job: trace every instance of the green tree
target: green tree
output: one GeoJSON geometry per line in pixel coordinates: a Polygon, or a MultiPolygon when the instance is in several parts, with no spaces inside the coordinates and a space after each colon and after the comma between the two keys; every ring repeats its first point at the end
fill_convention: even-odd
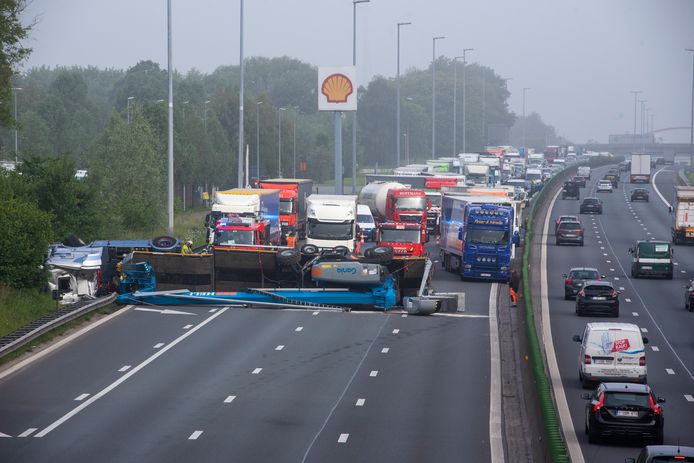
{"type": "Polygon", "coordinates": [[[21,24],[21,15],[25,6],[25,0],[2,0],[0,4],[0,125],[7,126],[14,123],[12,111],[12,82],[16,66],[28,56],[31,50],[22,45],[22,41],[27,38],[30,27],[21,24]]]}
{"type": "Polygon", "coordinates": [[[18,288],[36,287],[45,281],[45,271],[41,268],[45,258],[45,254],[52,237],[52,216],[48,213],[42,211],[34,204],[17,198],[5,198],[0,209],[0,284],[18,288]]]}

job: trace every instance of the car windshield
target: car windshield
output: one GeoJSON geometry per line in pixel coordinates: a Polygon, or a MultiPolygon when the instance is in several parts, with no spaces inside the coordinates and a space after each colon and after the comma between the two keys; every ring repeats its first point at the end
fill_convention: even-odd
{"type": "Polygon", "coordinates": [[[594,270],[576,270],[571,272],[570,273],[570,277],[574,279],[582,279],[586,280],[591,279],[599,279],[600,277],[599,273],[594,270]]]}
{"type": "Polygon", "coordinates": [[[361,224],[373,224],[374,222],[373,217],[370,215],[364,215],[358,214],[357,217],[357,222],[361,224]]]}
{"type": "Polygon", "coordinates": [[[509,243],[509,232],[502,230],[470,229],[467,234],[467,242],[473,244],[483,244],[504,245],[509,243]]]}
{"type": "Polygon", "coordinates": [[[349,221],[333,223],[320,222],[315,219],[309,219],[307,229],[307,237],[314,239],[325,240],[348,240],[353,238],[352,233],[353,223],[349,221]]]}
{"type": "Polygon", "coordinates": [[[293,213],[293,209],[294,201],[291,199],[281,199],[280,202],[279,213],[282,215],[289,215],[293,213]]]}
{"type": "Polygon", "coordinates": [[[421,211],[425,210],[426,206],[426,197],[401,197],[396,199],[396,209],[406,211],[421,211]]]}
{"type": "Polygon", "coordinates": [[[639,257],[644,258],[670,258],[670,247],[669,243],[652,243],[639,243],[639,257]]]}
{"type": "Polygon", "coordinates": [[[411,243],[420,243],[421,234],[419,230],[415,229],[381,229],[379,242],[388,242],[411,243]]]}
{"type": "Polygon", "coordinates": [[[649,398],[649,394],[643,393],[621,392],[604,392],[604,405],[607,407],[613,407],[636,406],[646,408],[650,408],[649,398]]]}
{"type": "Polygon", "coordinates": [[[251,230],[237,230],[218,230],[215,234],[215,244],[223,246],[232,245],[250,245],[254,244],[254,232],[251,230]]]}
{"type": "Polygon", "coordinates": [[[431,203],[432,207],[441,207],[441,200],[442,196],[438,195],[434,195],[430,196],[425,197],[432,202],[431,203]]]}

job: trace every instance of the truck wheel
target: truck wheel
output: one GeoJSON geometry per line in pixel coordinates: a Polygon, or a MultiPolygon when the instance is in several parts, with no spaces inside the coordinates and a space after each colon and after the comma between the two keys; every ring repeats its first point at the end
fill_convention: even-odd
{"type": "Polygon", "coordinates": [[[178,242],[176,238],[168,236],[162,235],[164,236],[159,236],[152,239],[150,243],[153,248],[158,251],[168,251],[175,247],[178,242]]]}
{"type": "Polygon", "coordinates": [[[293,248],[288,249],[283,249],[277,252],[277,262],[278,266],[283,266],[292,265],[298,263],[301,257],[301,253],[297,250],[293,248]]]}
{"type": "Polygon", "coordinates": [[[342,254],[340,255],[346,256],[350,254],[350,251],[348,247],[344,246],[335,246],[332,251],[337,254],[342,254]]]}
{"type": "Polygon", "coordinates": [[[319,253],[319,249],[314,245],[310,244],[305,244],[301,249],[301,253],[305,255],[313,256],[318,254],[319,253]]]}
{"type": "Polygon", "coordinates": [[[376,246],[370,249],[370,257],[376,258],[380,263],[386,263],[392,260],[394,255],[394,251],[392,247],[388,246],[376,246]]]}

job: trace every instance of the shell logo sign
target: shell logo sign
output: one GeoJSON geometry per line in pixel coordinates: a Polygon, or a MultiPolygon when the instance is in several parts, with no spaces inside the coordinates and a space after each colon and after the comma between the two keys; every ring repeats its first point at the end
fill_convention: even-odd
{"type": "Polygon", "coordinates": [[[318,107],[319,111],[356,111],[357,107],[356,74],[356,68],[352,66],[345,67],[320,67],[318,73],[318,107]]]}

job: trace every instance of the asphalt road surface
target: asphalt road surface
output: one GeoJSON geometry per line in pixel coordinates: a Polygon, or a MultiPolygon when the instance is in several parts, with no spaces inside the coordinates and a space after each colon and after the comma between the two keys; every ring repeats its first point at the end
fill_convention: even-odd
{"type": "Polygon", "coordinates": [[[648,381],[657,395],[665,398],[665,444],[694,445],[694,314],[684,310],[684,286],[694,275],[694,247],[676,246],[674,254],[676,264],[674,280],[635,278],[630,277],[631,256],[627,251],[637,240],[648,239],[670,240],[671,216],[664,201],[673,199],[676,172],[674,168],[664,169],[654,177],[659,195],[653,185],[645,186],[651,191],[650,202],[629,202],[629,191],[638,185],[629,185],[627,174],[622,174],[622,181],[613,193],[595,193],[595,182],[606,173],[607,168],[594,169],[593,179],[581,193],[581,198],[591,195],[603,200],[603,215],[581,215],[586,234],[584,247],[554,245],[553,219],[562,214],[578,214],[580,201],[557,199],[552,208],[546,249],[547,257],[546,279],[553,345],[556,355],[565,401],[558,399],[559,408],[569,414],[573,430],[564,422],[564,430],[570,445],[574,446],[572,456],[574,463],[624,461],[624,457],[635,457],[646,442],[623,441],[597,445],[589,444],[584,431],[586,400],[579,398],[583,391],[578,376],[578,344],[572,341],[573,334],[582,334],[586,323],[592,321],[614,321],[636,323],[649,340],[646,349],[648,381]],[[575,302],[563,299],[563,274],[575,266],[597,267],[620,290],[620,318],[579,317],[574,313],[575,302]]]}
{"type": "Polygon", "coordinates": [[[278,462],[415,462],[492,461],[494,426],[490,426],[491,363],[489,306],[499,286],[486,283],[466,283],[440,270],[434,284],[440,290],[466,292],[466,311],[452,316],[409,316],[401,314],[195,307],[170,307],[175,313],[160,313],[149,307],[128,307],[107,321],[19,369],[0,375],[0,462],[68,461],[73,462],[145,462],[200,461],[278,462]]]}

